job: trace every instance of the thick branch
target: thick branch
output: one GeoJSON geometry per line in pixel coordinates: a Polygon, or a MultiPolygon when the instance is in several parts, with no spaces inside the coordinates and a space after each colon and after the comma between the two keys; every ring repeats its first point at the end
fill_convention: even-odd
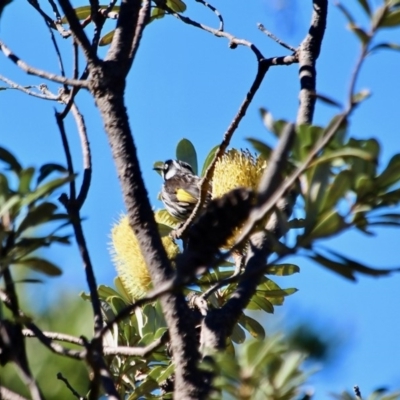
{"type": "MultiPolygon", "coordinates": [[[[173,271],[162,244],[139,166],[136,148],[132,137],[125,106],[123,100],[124,81],[117,82],[111,87],[102,85],[110,79],[101,75],[108,70],[98,71],[93,75],[100,78],[96,82],[99,86],[93,86],[96,103],[102,115],[119,178],[130,224],[137,238],[143,255],[156,288],[171,279],[173,271]]],[[[176,367],[175,398],[193,399],[202,398],[207,391],[207,386],[204,382],[203,375],[197,370],[197,363],[200,357],[197,347],[196,336],[189,309],[182,293],[162,295],[160,299],[169,330],[173,355],[176,367]]]]}
{"type": "Polygon", "coordinates": [[[316,62],[319,55],[326,26],[328,0],[313,0],[313,11],[311,21],[311,26],[307,35],[301,44],[298,51],[299,61],[299,75],[301,88],[299,96],[300,104],[297,117],[297,124],[305,123],[310,124],[312,123],[316,99],[315,94],[316,90],[316,62]]]}

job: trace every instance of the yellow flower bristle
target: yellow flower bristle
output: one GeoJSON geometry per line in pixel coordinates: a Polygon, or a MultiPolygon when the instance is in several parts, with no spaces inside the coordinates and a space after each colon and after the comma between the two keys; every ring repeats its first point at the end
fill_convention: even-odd
{"type": "MultiPolygon", "coordinates": [[[[138,241],[132,229],[129,224],[128,217],[124,214],[117,223],[113,227],[111,233],[112,255],[112,259],[114,263],[119,277],[125,289],[133,299],[137,299],[143,296],[149,289],[151,285],[151,279],[144,259],[140,250],[138,241]]],[[[180,251],[175,242],[168,236],[162,236],[162,242],[167,253],[169,259],[174,259],[180,251]]]]}
{"type": "MultiPolygon", "coordinates": [[[[260,156],[255,156],[247,150],[242,151],[235,149],[231,149],[224,154],[217,162],[215,168],[212,183],[212,197],[213,199],[222,197],[225,194],[236,188],[243,187],[249,188],[256,190],[259,184],[261,178],[267,166],[266,160],[260,156]]],[[[235,239],[241,231],[241,226],[234,230],[232,237],[228,239],[225,249],[231,248],[235,244],[235,239]]]]}

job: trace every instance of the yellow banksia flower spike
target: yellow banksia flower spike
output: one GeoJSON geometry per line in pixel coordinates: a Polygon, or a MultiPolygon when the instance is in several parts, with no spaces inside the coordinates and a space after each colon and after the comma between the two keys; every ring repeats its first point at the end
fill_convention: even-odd
{"type": "MultiPolygon", "coordinates": [[[[267,166],[267,161],[261,156],[256,156],[252,154],[247,150],[243,150],[231,149],[224,154],[217,162],[215,168],[212,183],[212,197],[213,199],[221,197],[226,193],[236,188],[243,187],[249,188],[256,190],[259,184],[261,177],[267,166]]],[[[240,231],[240,226],[235,231],[232,237],[228,240],[225,248],[230,248],[235,244],[235,239],[238,235],[240,231]]]]}
{"type": "MultiPolygon", "coordinates": [[[[112,258],[118,274],[123,286],[133,300],[143,297],[151,286],[151,278],[144,259],[140,250],[138,241],[134,233],[129,224],[128,217],[124,214],[113,227],[111,233],[111,247],[112,258]]],[[[179,248],[173,240],[168,235],[162,236],[162,242],[167,253],[169,259],[173,260],[179,252],[179,248]]],[[[157,215],[155,215],[156,221],[162,223],[162,221],[157,221],[157,215]]]]}

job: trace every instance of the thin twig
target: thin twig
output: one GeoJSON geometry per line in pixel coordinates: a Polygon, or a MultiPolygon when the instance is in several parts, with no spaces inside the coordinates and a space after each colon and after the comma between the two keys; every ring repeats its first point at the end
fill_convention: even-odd
{"type": "Polygon", "coordinates": [[[67,78],[40,70],[30,66],[23,61],[17,56],[0,40],[0,48],[4,55],[8,58],[15,64],[28,74],[33,75],[52,81],[63,84],[84,88],[88,88],[89,86],[88,82],[74,79],[67,78]]]}
{"type": "Polygon", "coordinates": [[[74,9],[71,4],[69,0],[59,0],[59,3],[64,13],[74,37],[81,47],[84,54],[87,60],[88,64],[96,65],[99,61],[95,50],[92,46],[84,30],[78,19],[74,9]]]}
{"type": "MultiPolygon", "coordinates": [[[[61,355],[76,359],[83,359],[84,356],[81,351],[72,350],[65,348],[58,344],[53,342],[51,337],[47,337],[43,331],[39,328],[32,322],[26,322],[25,325],[30,329],[21,329],[22,335],[27,336],[26,332],[30,332],[43,344],[50,350],[55,353],[61,355]]],[[[0,289],[0,298],[5,305],[12,310],[12,304],[10,296],[6,293],[0,289]]],[[[23,319],[28,321],[28,318],[22,310],[18,309],[17,311],[17,315],[19,319],[23,319]]]]}
{"type": "Polygon", "coordinates": [[[283,47],[293,52],[294,54],[297,50],[297,49],[287,44],[270,32],[263,26],[264,25],[260,23],[258,24],[257,25],[258,29],[262,31],[264,33],[270,38],[283,47]]]}
{"type": "MultiPolygon", "coordinates": [[[[61,136],[62,144],[66,158],[68,172],[70,176],[74,176],[74,170],[70,148],[68,141],[67,135],[65,129],[64,123],[62,118],[60,118],[60,114],[56,111],[55,116],[58,128],[61,136]]],[[[76,196],[76,187],[75,180],[73,179],[69,182],[70,194],[70,200],[75,200],[76,196]]]]}
{"type": "Polygon", "coordinates": [[[252,43],[246,40],[237,38],[231,34],[227,32],[212,28],[206,25],[200,23],[180,14],[176,13],[172,10],[166,6],[164,6],[169,13],[185,23],[193,26],[203,30],[212,34],[218,37],[223,37],[229,40],[229,44],[230,48],[234,49],[239,45],[245,46],[249,48],[253,51],[256,56],[258,61],[261,61],[264,57],[259,49],[252,43]]]}
{"type": "Polygon", "coordinates": [[[71,109],[77,125],[77,129],[79,134],[81,145],[83,164],[83,178],[81,187],[78,195],[76,199],[77,207],[79,209],[81,209],[86,199],[90,186],[92,174],[92,166],[91,153],[90,146],[85,123],[83,115],[79,111],[75,103],[74,102],[71,109]]]}
{"type": "Polygon", "coordinates": [[[73,396],[80,400],[85,400],[85,398],[81,396],[80,395],[70,384],[67,379],[63,376],[61,372],[58,372],[57,375],[57,379],[62,380],[68,389],[69,389],[73,396]]]}
{"type": "Polygon", "coordinates": [[[28,89],[34,88],[38,90],[40,90],[40,86],[24,86],[20,85],[1,75],[0,76],[0,80],[8,84],[10,86],[7,89],[19,90],[31,96],[46,100],[54,101],[58,101],[60,98],[60,96],[51,94],[52,95],[47,95],[36,93],[28,89]]]}
{"type": "Polygon", "coordinates": [[[220,23],[219,26],[218,30],[220,31],[224,31],[224,22],[223,18],[221,14],[215,7],[208,3],[202,0],[195,0],[195,1],[200,3],[207,7],[208,8],[213,11],[219,20],[220,23]]]}
{"type": "Polygon", "coordinates": [[[143,0],[142,5],[140,9],[134,36],[131,50],[129,56],[129,60],[133,61],[135,57],[140,44],[144,29],[150,19],[150,10],[151,0],[143,0]]]}
{"type": "MultiPolygon", "coordinates": [[[[168,333],[166,333],[148,345],[144,347],[111,346],[104,346],[104,356],[112,355],[129,356],[145,357],[152,352],[164,344],[165,344],[168,339],[168,333]]],[[[75,345],[84,346],[84,341],[80,338],[70,335],[62,333],[57,332],[41,331],[42,334],[47,338],[52,340],[70,343],[75,345]]],[[[30,338],[36,338],[38,337],[35,332],[31,329],[23,329],[22,332],[25,337],[30,338]]],[[[83,359],[85,354],[81,351],[79,353],[80,355],[79,359],[83,359]]],[[[56,352],[57,354],[61,354],[60,352],[56,352]]]]}
{"type": "Polygon", "coordinates": [[[176,235],[177,238],[182,237],[187,229],[193,222],[201,209],[202,208],[208,193],[210,182],[212,178],[217,160],[222,156],[229,145],[231,139],[239,124],[245,115],[246,111],[260,86],[268,70],[269,66],[266,62],[260,61],[258,65],[258,68],[256,76],[247,94],[238,111],[224,135],[223,139],[212,161],[208,167],[201,182],[201,187],[199,199],[197,204],[189,218],[185,222],[183,226],[177,230],[176,235]]]}

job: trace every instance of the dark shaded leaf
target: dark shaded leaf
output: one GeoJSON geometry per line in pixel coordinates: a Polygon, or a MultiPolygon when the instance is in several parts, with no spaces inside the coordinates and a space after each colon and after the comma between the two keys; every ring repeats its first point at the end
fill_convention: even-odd
{"type": "Polygon", "coordinates": [[[314,255],[308,257],[313,260],[317,263],[334,272],[350,280],[355,281],[356,281],[356,279],[354,275],[352,270],[342,263],[334,261],[323,256],[315,252],[314,251],[314,255]]]}
{"type": "MultiPolygon", "coordinates": [[[[51,220],[57,208],[55,204],[48,202],[44,202],[33,208],[29,210],[26,216],[22,221],[19,226],[17,230],[17,235],[21,234],[24,230],[47,222],[51,220]]],[[[65,218],[69,217],[65,213],[65,218]]]]}
{"type": "Polygon", "coordinates": [[[400,25],[400,9],[394,9],[396,10],[386,12],[386,13],[380,25],[382,27],[388,27],[386,28],[392,27],[396,27],[400,25]]]}
{"type": "Polygon", "coordinates": [[[370,6],[368,2],[368,0],[358,0],[359,3],[368,16],[371,17],[372,15],[370,6]]]}
{"type": "Polygon", "coordinates": [[[61,269],[54,264],[48,261],[41,258],[35,257],[29,257],[31,258],[26,258],[22,260],[18,260],[17,264],[19,265],[23,265],[29,268],[47,275],[50,276],[58,276],[62,274],[62,273],[61,269]]]}
{"type": "Polygon", "coordinates": [[[348,27],[351,31],[355,33],[355,34],[359,39],[363,45],[367,45],[371,39],[370,35],[357,25],[349,22],[348,27]]]}
{"type": "Polygon", "coordinates": [[[256,151],[258,152],[267,160],[269,159],[272,153],[272,148],[266,144],[256,139],[250,138],[245,139],[248,141],[249,141],[256,151]]]}
{"type": "Polygon", "coordinates": [[[216,145],[216,146],[212,148],[210,152],[208,154],[204,162],[201,174],[201,176],[204,176],[207,169],[211,163],[215,156],[219,148],[219,145],[216,145]]]}
{"type": "Polygon", "coordinates": [[[380,43],[374,46],[370,49],[370,53],[372,53],[374,51],[381,49],[387,49],[391,50],[400,51],[400,45],[396,43],[380,43]]]}
{"type": "Polygon", "coordinates": [[[330,249],[326,249],[326,251],[333,255],[340,260],[350,269],[366,275],[375,276],[375,277],[384,276],[388,275],[394,272],[399,272],[400,268],[399,267],[387,269],[379,269],[371,267],[366,266],[360,263],[334,251],[330,249]]]}
{"type": "Polygon", "coordinates": [[[2,147],[0,147],[0,160],[8,164],[10,170],[11,170],[19,174],[22,169],[22,167],[16,158],[9,151],[2,147]]]}
{"type": "Polygon", "coordinates": [[[56,171],[59,172],[63,173],[67,173],[68,171],[65,167],[59,164],[52,163],[48,163],[41,166],[39,170],[39,175],[37,179],[37,185],[50,175],[51,173],[56,171]]]}
{"type": "Polygon", "coordinates": [[[244,314],[242,314],[239,319],[239,322],[243,327],[245,329],[255,338],[263,340],[265,337],[265,331],[263,327],[259,322],[252,318],[244,314]]]}
{"type": "Polygon", "coordinates": [[[26,196],[22,201],[22,206],[28,206],[40,199],[49,195],[54,191],[65,184],[75,179],[75,175],[55,179],[44,184],[40,186],[33,192],[26,196]]]}
{"type": "Polygon", "coordinates": [[[384,189],[388,188],[395,183],[400,182],[400,154],[397,154],[392,157],[384,171],[376,178],[376,184],[380,189],[384,189]]]}
{"type": "Polygon", "coordinates": [[[274,308],[271,302],[267,300],[262,296],[260,296],[256,293],[252,298],[249,304],[246,308],[255,310],[253,309],[263,310],[268,313],[274,313],[274,308]]]}
{"type": "Polygon", "coordinates": [[[350,24],[354,24],[355,22],[354,18],[352,16],[348,10],[340,3],[336,3],[336,5],[346,18],[350,24]]]}
{"type": "Polygon", "coordinates": [[[198,171],[197,154],[194,146],[190,140],[186,139],[182,139],[178,144],[176,150],[176,158],[179,160],[187,162],[188,164],[192,166],[193,171],[195,175],[198,175],[198,171]]]}
{"type": "Polygon", "coordinates": [[[338,214],[339,213],[335,210],[326,212],[320,217],[319,217],[317,222],[314,228],[311,232],[306,235],[308,241],[318,238],[322,238],[331,236],[338,233],[346,227],[348,227],[342,216],[338,214]]]}
{"type": "Polygon", "coordinates": [[[317,93],[313,93],[313,96],[322,102],[328,105],[329,105],[342,109],[343,107],[343,105],[339,103],[339,102],[328,97],[324,95],[317,93]]]}
{"type": "Polygon", "coordinates": [[[300,268],[296,265],[292,264],[281,264],[277,265],[268,265],[267,272],[268,275],[285,276],[287,276],[300,272],[300,268]]]}
{"type": "Polygon", "coordinates": [[[235,324],[231,335],[230,338],[234,343],[239,344],[243,343],[245,341],[246,337],[244,330],[237,324],[235,324]]]}

